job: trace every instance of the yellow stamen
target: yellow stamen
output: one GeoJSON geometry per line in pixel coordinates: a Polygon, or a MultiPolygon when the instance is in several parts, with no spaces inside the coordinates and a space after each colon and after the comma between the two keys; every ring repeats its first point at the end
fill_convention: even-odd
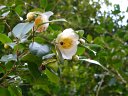
{"type": "Polygon", "coordinates": [[[73,44],[73,39],[68,37],[64,37],[66,38],[61,38],[59,42],[59,43],[62,48],[67,49],[71,48],[73,44]]]}
{"type": "Polygon", "coordinates": [[[35,25],[37,26],[43,22],[42,18],[43,17],[39,16],[35,19],[35,25]]]}

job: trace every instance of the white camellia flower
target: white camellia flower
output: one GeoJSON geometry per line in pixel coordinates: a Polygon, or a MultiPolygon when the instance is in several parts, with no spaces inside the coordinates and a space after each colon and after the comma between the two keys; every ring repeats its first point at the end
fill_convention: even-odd
{"type": "Polygon", "coordinates": [[[69,28],[70,29],[66,29],[61,33],[60,33],[56,39],[57,46],[61,53],[63,58],[66,59],[72,59],[72,56],[76,54],[77,50],[77,46],[79,43],[78,38],[79,40],[79,36],[75,33],[73,29],[69,28]]]}
{"type": "Polygon", "coordinates": [[[36,32],[43,32],[43,31],[46,31],[46,29],[48,28],[49,25],[49,23],[43,24],[42,23],[48,22],[49,21],[49,17],[53,15],[53,12],[49,11],[44,13],[36,12],[36,13],[38,15],[37,18],[36,17],[34,22],[34,30],[36,30],[36,32]],[[41,23],[42,25],[40,25],[41,23]],[[40,26],[39,25],[40,25],[40,26]]]}

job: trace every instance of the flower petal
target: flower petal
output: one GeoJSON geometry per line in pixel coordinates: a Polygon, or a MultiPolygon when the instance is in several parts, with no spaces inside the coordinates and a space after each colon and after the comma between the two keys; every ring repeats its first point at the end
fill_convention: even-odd
{"type": "Polygon", "coordinates": [[[73,46],[72,48],[68,49],[60,49],[60,51],[62,55],[63,58],[66,59],[72,59],[72,56],[76,54],[77,50],[77,46],[73,46]]]}
{"type": "Polygon", "coordinates": [[[46,15],[48,19],[50,19],[48,18],[54,14],[54,13],[50,11],[44,13],[41,15],[46,15]]]}

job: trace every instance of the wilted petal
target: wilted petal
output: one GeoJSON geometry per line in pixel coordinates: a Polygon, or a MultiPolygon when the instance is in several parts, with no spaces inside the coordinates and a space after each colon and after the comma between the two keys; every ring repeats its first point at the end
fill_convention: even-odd
{"type": "Polygon", "coordinates": [[[49,11],[44,13],[37,12],[37,13],[39,16],[35,19],[35,25],[34,28],[36,32],[43,32],[43,31],[46,31],[49,25],[49,23],[47,23],[47,22],[49,22],[49,18],[51,15],[53,15],[53,12],[49,11]],[[43,24],[44,22],[45,24],[43,24]],[[46,22],[46,23],[45,22],[46,22]]]}

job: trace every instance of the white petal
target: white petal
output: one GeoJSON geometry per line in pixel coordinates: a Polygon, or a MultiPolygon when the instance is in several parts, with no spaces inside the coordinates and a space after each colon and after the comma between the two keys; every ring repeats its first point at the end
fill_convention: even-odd
{"type": "Polygon", "coordinates": [[[72,56],[76,54],[77,50],[77,46],[73,46],[72,48],[68,49],[60,49],[60,51],[62,55],[63,58],[66,59],[72,59],[72,56]]]}
{"type": "Polygon", "coordinates": [[[41,15],[46,15],[48,19],[50,19],[48,18],[54,14],[54,13],[50,11],[44,13],[41,15]]]}
{"type": "Polygon", "coordinates": [[[70,33],[75,31],[71,28],[68,28],[64,30],[63,33],[70,33]]]}
{"type": "Polygon", "coordinates": [[[75,39],[76,40],[80,39],[79,38],[78,34],[76,34],[72,28],[67,28],[69,29],[65,29],[62,33],[63,36],[69,36],[75,39]]]}

